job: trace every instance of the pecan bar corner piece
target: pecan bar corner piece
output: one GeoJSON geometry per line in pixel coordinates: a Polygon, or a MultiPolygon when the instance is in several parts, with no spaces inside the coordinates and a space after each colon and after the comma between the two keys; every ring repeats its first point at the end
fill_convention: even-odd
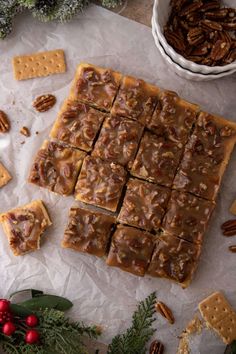
{"type": "Polygon", "coordinates": [[[12,177],[8,171],[0,161],[0,188],[7,184],[12,178],[12,177]]]}

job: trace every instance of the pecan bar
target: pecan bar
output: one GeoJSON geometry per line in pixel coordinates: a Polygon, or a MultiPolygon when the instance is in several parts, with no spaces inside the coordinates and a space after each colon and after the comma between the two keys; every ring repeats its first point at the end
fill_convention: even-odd
{"type": "Polygon", "coordinates": [[[113,235],[111,245],[106,263],[110,266],[114,266],[119,268],[127,272],[129,272],[139,276],[144,276],[149,264],[152,253],[154,246],[154,236],[147,232],[142,231],[128,226],[118,225],[116,230],[113,235]]]}
{"type": "Polygon", "coordinates": [[[106,253],[110,235],[112,230],[112,227],[116,220],[114,216],[100,212],[94,211],[88,209],[77,207],[72,207],[69,214],[69,220],[64,234],[64,238],[62,242],[62,247],[66,248],[70,248],[80,252],[88,253],[100,257],[105,256],[106,253]]]}
{"type": "Polygon", "coordinates": [[[40,239],[42,234],[46,229],[47,227],[51,225],[51,221],[47,211],[42,201],[40,200],[36,200],[21,207],[16,208],[9,211],[0,215],[0,221],[2,225],[8,239],[10,247],[12,251],[15,256],[22,255],[28,252],[34,251],[40,248],[40,239]]]}
{"type": "Polygon", "coordinates": [[[147,125],[148,128],[153,131],[156,135],[165,137],[170,140],[177,142],[181,142],[184,144],[187,142],[191,129],[197,117],[197,113],[200,108],[196,105],[190,103],[180,98],[177,93],[170,91],[162,91],[159,96],[159,101],[150,121],[147,125]]]}
{"type": "Polygon", "coordinates": [[[162,226],[165,231],[178,237],[194,243],[202,243],[204,234],[208,225],[209,220],[215,206],[215,203],[195,196],[191,194],[177,191],[172,191],[170,200],[169,201],[166,214],[163,221],[162,226]]]}
{"type": "Polygon", "coordinates": [[[55,142],[51,142],[46,140],[37,154],[35,160],[31,169],[28,181],[34,184],[48,189],[56,193],[63,195],[69,195],[73,193],[77,178],[78,174],[80,170],[85,153],[81,151],[67,147],[61,144],[55,142]]]}
{"type": "Polygon", "coordinates": [[[110,111],[114,100],[118,90],[121,78],[121,74],[110,69],[106,69],[90,64],[82,63],[78,66],[75,78],[73,82],[72,87],[70,94],[70,98],[74,100],[78,100],[105,111],[108,112],[110,111]]]}
{"type": "Polygon", "coordinates": [[[0,163],[0,188],[7,184],[12,178],[12,177],[8,171],[3,165],[4,164],[0,163]]]}
{"type": "Polygon", "coordinates": [[[182,153],[183,147],[181,143],[176,143],[171,141],[167,141],[161,137],[157,137],[156,135],[149,132],[146,132],[142,138],[138,152],[131,170],[131,174],[136,177],[143,179],[163,185],[167,187],[171,187],[182,153]]]}
{"type": "Polygon", "coordinates": [[[135,155],[137,151],[139,142],[141,138],[143,127],[137,122],[124,118],[112,116],[106,119],[103,125],[98,139],[95,145],[92,155],[97,156],[103,159],[120,164],[129,168],[131,168],[135,155]]]}
{"type": "Polygon", "coordinates": [[[112,114],[124,117],[127,117],[136,120],[145,125],[150,119],[152,115],[156,105],[158,101],[158,94],[160,90],[157,87],[147,83],[145,81],[129,76],[125,76],[122,80],[118,93],[111,111],[112,114]]]}
{"type": "Polygon", "coordinates": [[[94,141],[104,119],[106,115],[103,113],[83,103],[77,102],[79,101],[66,100],[63,105],[56,121],[50,133],[50,137],[66,143],[74,147],[82,150],[89,151],[92,149],[94,141]]]}
{"type": "Polygon", "coordinates": [[[225,170],[236,141],[236,124],[219,117],[202,112],[199,117],[195,128],[185,148],[183,160],[182,160],[173,185],[175,189],[186,191],[209,200],[215,200],[225,170]]]}
{"type": "Polygon", "coordinates": [[[197,266],[201,251],[201,245],[191,243],[168,234],[164,234],[159,237],[155,248],[152,257],[150,265],[148,269],[148,274],[155,277],[167,278],[181,284],[182,288],[186,288],[190,283],[197,266]]]}
{"type": "Polygon", "coordinates": [[[163,218],[167,204],[170,194],[170,190],[164,187],[158,186],[154,184],[136,179],[130,179],[127,184],[127,188],[125,196],[121,210],[118,218],[119,222],[140,228],[149,231],[158,230],[160,226],[162,218],[163,218]]]}
{"type": "Polygon", "coordinates": [[[101,160],[100,158],[89,156],[85,158],[79,177],[76,187],[76,199],[86,203],[98,206],[109,210],[115,212],[117,208],[121,195],[123,187],[126,181],[126,172],[122,166],[116,164],[101,160]]]}

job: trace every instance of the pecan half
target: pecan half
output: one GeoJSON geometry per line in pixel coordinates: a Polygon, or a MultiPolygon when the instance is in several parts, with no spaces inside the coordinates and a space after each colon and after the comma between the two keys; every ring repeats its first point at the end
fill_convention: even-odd
{"type": "Polygon", "coordinates": [[[216,20],[221,19],[219,20],[226,18],[228,14],[228,12],[227,8],[221,8],[223,9],[219,9],[215,11],[210,11],[205,13],[205,17],[208,19],[212,20],[216,20]]]}
{"type": "Polygon", "coordinates": [[[160,301],[156,303],[155,306],[156,311],[160,313],[163,317],[167,319],[170,324],[174,324],[175,320],[172,312],[169,307],[165,304],[162,302],[160,301]]]}
{"type": "Polygon", "coordinates": [[[231,219],[233,220],[229,220],[222,224],[221,227],[224,236],[232,236],[236,235],[236,219],[231,219]]]}
{"type": "Polygon", "coordinates": [[[56,102],[56,98],[54,95],[50,94],[45,94],[47,95],[42,95],[37,97],[33,102],[33,107],[39,112],[44,112],[49,110],[50,109],[54,106],[56,102]]]}
{"type": "Polygon", "coordinates": [[[234,253],[236,253],[236,245],[231,245],[233,246],[229,246],[229,250],[234,253]]]}
{"type": "Polygon", "coordinates": [[[202,28],[208,31],[208,30],[212,30],[221,31],[223,29],[221,24],[215,21],[210,20],[206,19],[205,19],[201,21],[201,24],[202,28]]]}
{"type": "Polygon", "coordinates": [[[187,39],[190,44],[196,46],[200,44],[204,41],[205,37],[204,33],[202,29],[198,27],[190,29],[187,35],[187,39]]]}
{"type": "Polygon", "coordinates": [[[211,52],[210,57],[215,61],[221,60],[223,58],[227,55],[230,49],[230,44],[221,40],[218,40],[213,46],[211,52]]]}
{"type": "Polygon", "coordinates": [[[170,45],[176,49],[176,50],[181,52],[185,50],[185,45],[183,39],[175,33],[167,30],[165,30],[165,36],[167,40],[170,44],[170,45]]]}
{"type": "Polygon", "coordinates": [[[188,15],[193,12],[194,12],[200,8],[201,8],[203,4],[202,1],[199,0],[199,1],[192,2],[181,10],[179,16],[182,17],[188,15]]]}
{"type": "Polygon", "coordinates": [[[9,131],[10,129],[10,123],[7,116],[4,112],[0,110],[0,133],[5,133],[9,131]]]}
{"type": "Polygon", "coordinates": [[[150,354],[163,354],[164,352],[164,347],[162,343],[157,340],[156,340],[152,342],[150,346],[149,353],[150,354]]]}
{"type": "Polygon", "coordinates": [[[24,126],[24,128],[23,126],[20,130],[20,133],[25,136],[28,137],[30,136],[30,132],[28,128],[24,126]]]}

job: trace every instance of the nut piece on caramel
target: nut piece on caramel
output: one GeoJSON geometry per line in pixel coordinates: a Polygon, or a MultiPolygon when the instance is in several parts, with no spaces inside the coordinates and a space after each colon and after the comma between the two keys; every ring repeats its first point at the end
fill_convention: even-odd
{"type": "Polygon", "coordinates": [[[167,213],[166,213],[162,224],[162,228],[168,233],[172,234],[188,241],[195,243],[202,243],[204,234],[207,228],[209,220],[214,209],[216,203],[199,198],[191,194],[177,191],[172,191],[171,196],[167,208],[167,213]]]}
{"type": "Polygon", "coordinates": [[[81,63],[78,67],[72,86],[70,94],[70,98],[74,100],[78,100],[105,111],[108,112],[110,111],[114,100],[117,93],[121,78],[121,74],[110,69],[101,68],[94,65],[85,63],[81,63]]]}
{"type": "Polygon", "coordinates": [[[159,88],[153,85],[149,84],[142,80],[129,76],[124,76],[121,82],[121,85],[111,111],[112,115],[116,115],[129,118],[136,120],[145,125],[147,123],[148,123],[152,115],[156,105],[158,101],[159,88]]]}
{"type": "Polygon", "coordinates": [[[120,199],[123,187],[126,181],[126,176],[127,174],[123,167],[114,163],[104,161],[97,157],[88,156],[84,160],[83,164],[78,180],[76,187],[75,194],[76,199],[89,204],[104,208],[111,211],[115,212],[120,199]]]}
{"type": "Polygon", "coordinates": [[[124,166],[131,168],[135,155],[137,151],[139,142],[143,131],[143,127],[137,122],[121,117],[115,117],[113,116],[106,119],[103,125],[99,136],[94,149],[92,153],[93,156],[97,156],[103,159],[108,161],[117,163],[124,166]]]}
{"type": "Polygon", "coordinates": [[[160,184],[167,187],[171,187],[181,156],[183,148],[182,143],[176,143],[172,141],[167,141],[162,137],[157,137],[156,135],[149,132],[146,132],[142,138],[138,152],[131,170],[131,174],[136,177],[160,184]]]}
{"type": "Polygon", "coordinates": [[[161,221],[164,215],[167,204],[171,191],[167,188],[156,185],[148,182],[135,179],[130,179],[127,184],[127,188],[125,196],[121,210],[118,218],[119,222],[133,226],[150,231],[157,231],[160,227],[161,221]]]}
{"type": "Polygon", "coordinates": [[[148,274],[155,277],[167,278],[181,284],[184,289],[188,286],[197,267],[198,260],[200,256],[201,250],[201,244],[194,244],[178,238],[168,234],[163,234],[162,236],[158,237],[157,241],[148,271],[148,274]]]}
{"type": "Polygon", "coordinates": [[[28,252],[34,251],[40,248],[40,239],[42,234],[46,229],[47,227],[51,225],[51,221],[46,209],[42,201],[40,200],[36,200],[28,204],[11,210],[7,212],[0,215],[0,221],[2,225],[8,239],[10,247],[15,256],[22,255],[28,252]]]}
{"type": "Polygon", "coordinates": [[[105,256],[106,253],[110,235],[112,230],[112,227],[116,220],[114,216],[100,212],[78,207],[72,207],[69,214],[69,220],[64,234],[64,238],[62,242],[62,247],[66,248],[70,248],[80,252],[83,252],[98,256],[99,257],[105,256]]]}
{"type": "Polygon", "coordinates": [[[63,146],[64,145],[54,142],[45,140],[41,148],[38,152],[36,156],[32,167],[30,173],[28,181],[33,184],[46,188],[56,193],[63,195],[69,195],[73,193],[77,178],[78,174],[80,170],[85,153],[79,150],[63,146]]]}
{"type": "Polygon", "coordinates": [[[147,232],[142,231],[135,228],[121,225],[118,225],[116,230],[113,235],[111,245],[106,263],[110,266],[114,266],[120,268],[125,271],[132,273],[139,276],[144,276],[145,273],[149,264],[152,253],[154,246],[154,236],[147,232]]]}
{"type": "Polygon", "coordinates": [[[106,116],[105,114],[83,103],[79,103],[78,101],[66,100],[63,105],[56,120],[52,129],[50,133],[50,137],[66,143],[74,147],[82,150],[89,151],[92,149],[93,143],[103,121],[106,116]]]}

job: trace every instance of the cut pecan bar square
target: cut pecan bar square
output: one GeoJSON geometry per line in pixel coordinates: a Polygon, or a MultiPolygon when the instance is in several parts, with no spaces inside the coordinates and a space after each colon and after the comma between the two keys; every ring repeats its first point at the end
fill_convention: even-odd
{"type": "Polygon", "coordinates": [[[8,171],[0,161],[0,188],[7,184],[12,178],[12,177],[8,171]]]}
{"type": "Polygon", "coordinates": [[[171,190],[165,187],[158,186],[154,184],[136,179],[130,179],[127,184],[127,188],[122,207],[118,218],[119,222],[133,226],[150,231],[157,231],[160,227],[161,221],[165,213],[165,211],[170,194],[171,190]]]}
{"type": "Polygon", "coordinates": [[[28,252],[34,251],[40,248],[40,239],[42,234],[46,229],[47,227],[51,225],[51,221],[47,211],[42,201],[40,200],[36,200],[28,204],[20,207],[18,207],[0,215],[0,221],[2,225],[8,239],[10,247],[12,251],[15,256],[22,255],[28,252]]]}
{"type": "Polygon", "coordinates": [[[190,103],[180,98],[175,92],[169,91],[164,91],[159,94],[159,100],[153,115],[152,115],[151,119],[147,125],[147,127],[157,135],[159,136],[163,136],[167,139],[177,142],[186,143],[193,125],[196,120],[199,109],[197,105],[190,103]]]}
{"type": "Polygon", "coordinates": [[[90,210],[83,207],[77,207],[75,206],[70,209],[68,225],[67,226],[64,234],[64,238],[62,242],[62,247],[66,248],[70,248],[80,252],[88,253],[96,256],[101,257],[105,256],[112,228],[116,220],[115,216],[112,216],[107,213],[90,210]]]}
{"type": "Polygon", "coordinates": [[[110,266],[114,266],[119,268],[127,272],[129,272],[139,276],[144,276],[149,264],[154,246],[154,236],[147,232],[142,231],[132,227],[120,225],[118,225],[116,230],[113,235],[111,245],[107,259],[106,263],[110,266]]]}
{"type": "Polygon", "coordinates": [[[125,76],[122,80],[118,93],[111,111],[112,114],[133,119],[136,120],[145,125],[150,119],[152,115],[156,105],[158,101],[159,88],[153,85],[149,84],[142,80],[129,76],[125,76]]]}
{"type": "Polygon", "coordinates": [[[201,244],[194,244],[178,238],[166,233],[159,237],[158,237],[155,249],[154,250],[148,272],[151,276],[156,277],[167,278],[176,282],[180,284],[185,289],[190,283],[192,279],[194,273],[197,267],[198,262],[201,252],[201,244]]]}
{"type": "Polygon", "coordinates": [[[176,171],[180,161],[183,149],[183,145],[169,140],[167,141],[161,137],[157,137],[156,135],[149,132],[146,132],[141,140],[140,146],[136,157],[133,165],[131,169],[131,175],[168,187],[171,187],[176,171]]]}
{"type": "Polygon", "coordinates": [[[199,116],[194,130],[185,148],[184,155],[175,178],[173,186],[176,189],[186,191],[209,200],[215,200],[221,183],[222,178],[229,160],[236,141],[236,124],[219,117],[202,112],[199,116]]]}
{"type": "Polygon", "coordinates": [[[97,156],[103,159],[108,161],[117,163],[124,166],[131,168],[135,155],[137,151],[139,142],[143,131],[143,127],[139,123],[125,118],[112,116],[107,118],[104,122],[99,136],[94,149],[92,153],[93,156],[97,156]]]}
{"type": "Polygon", "coordinates": [[[121,74],[112,70],[99,67],[91,64],[85,63],[81,63],[78,67],[72,86],[70,94],[70,98],[74,100],[78,100],[105,111],[108,112],[110,111],[114,100],[118,90],[121,78],[121,74]]]}
{"type": "Polygon", "coordinates": [[[78,180],[76,187],[75,194],[77,200],[103,208],[115,212],[117,208],[121,195],[123,187],[126,181],[126,177],[127,173],[123,167],[112,162],[112,163],[104,161],[97,157],[89,156],[85,158],[78,180]]]}
{"type": "Polygon", "coordinates": [[[167,207],[167,211],[164,218],[162,225],[163,229],[168,233],[172,234],[188,241],[195,243],[202,243],[204,234],[207,228],[210,218],[215,206],[215,203],[195,196],[191,194],[178,191],[172,191],[170,200],[167,207]]]}
{"type": "Polygon", "coordinates": [[[73,101],[68,99],[64,103],[61,109],[52,129],[50,133],[50,137],[58,140],[68,144],[76,148],[83,150],[88,151],[92,150],[93,144],[96,137],[103,121],[106,116],[105,114],[83,103],[77,101],[73,101]]]}
{"type": "Polygon", "coordinates": [[[54,142],[46,140],[38,152],[36,156],[32,167],[30,173],[28,181],[33,184],[46,188],[56,193],[63,195],[69,195],[73,193],[74,189],[81,166],[84,158],[86,154],[79,150],[67,147],[59,143],[54,142]]]}

